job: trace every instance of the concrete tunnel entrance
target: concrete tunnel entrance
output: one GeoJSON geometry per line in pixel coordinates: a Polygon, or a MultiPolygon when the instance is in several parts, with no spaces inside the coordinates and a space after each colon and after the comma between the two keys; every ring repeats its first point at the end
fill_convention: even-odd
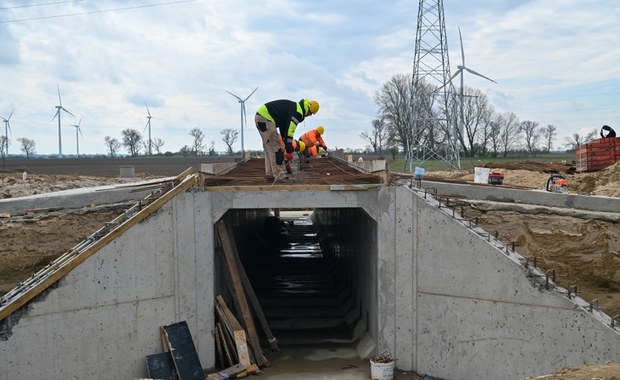
{"type": "MultiPolygon", "coordinates": [[[[343,347],[356,348],[362,340],[375,342],[377,314],[376,288],[377,248],[377,223],[361,208],[299,210],[264,209],[244,209],[228,210],[222,218],[231,226],[239,256],[279,347],[343,347]]],[[[225,277],[225,261],[218,257],[216,261],[217,282],[213,288],[228,295],[225,277]]],[[[265,342],[266,337],[262,336],[261,342],[265,342]]],[[[358,349],[360,356],[365,355],[358,349]]]]}

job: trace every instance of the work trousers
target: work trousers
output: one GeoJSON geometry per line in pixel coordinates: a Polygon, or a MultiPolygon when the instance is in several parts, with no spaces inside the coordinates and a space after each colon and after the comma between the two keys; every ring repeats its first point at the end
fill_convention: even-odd
{"type": "Polygon", "coordinates": [[[262,139],[265,158],[265,172],[267,176],[273,176],[277,182],[286,178],[286,171],[283,162],[279,166],[276,159],[279,150],[284,155],[279,140],[279,135],[276,127],[274,123],[260,115],[256,114],[255,119],[255,123],[262,139]]]}

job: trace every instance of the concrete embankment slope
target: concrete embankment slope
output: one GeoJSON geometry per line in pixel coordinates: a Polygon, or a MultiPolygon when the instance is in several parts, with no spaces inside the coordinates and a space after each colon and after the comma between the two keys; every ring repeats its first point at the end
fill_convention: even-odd
{"type": "Polygon", "coordinates": [[[356,347],[362,356],[389,351],[398,361],[398,368],[447,379],[516,379],[547,373],[569,365],[620,360],[620,336],[617,329],[609,327],[609,318],[595,310],[589,311],[585,302],[552,285],[547,291],[540,273],[526,266],[519,256],[468,223],[432,199],[403,186],[375,186],[356,189],[285,190],[263,191],[240,188],[187,189],[172,198],[150,215],[113,238],[36,298],[0,321],[0,379],[41,378],[49,379],[146,377],[145,357],[162,351],[158,326],[187,320],[203,367],[208,368],[215,364],[213,299],[225,286],[217,269],[214,225],[222,218],[240,230],[256,228],[271,209],[312,209],[347,269],[357,292],[369,334],[356,347]]]}

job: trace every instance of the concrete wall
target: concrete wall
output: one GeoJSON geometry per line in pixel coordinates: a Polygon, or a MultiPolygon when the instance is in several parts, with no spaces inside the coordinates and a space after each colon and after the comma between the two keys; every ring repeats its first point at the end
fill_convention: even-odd
{"type": "Polygon", "coordinates": [[[204,368],[214,365],[213,339],[210,332],[214,324],[214,224],[229,210],[249,210],[275,208],[322,208],[324,223],[342,227],[348,237],[342,239],[351,247],[359,251],[355,267],[359,270],[357,283],[369,320],[371,338],[363,348],[367,352],[393,354],[402,370],[414,370],[445,379],[515,379],[547,373],[565,366],[608,361],[620,362],[620,335],[602,322],[604,316],[588,312],[559,292],[542,290],[528,275],[515,254],[504,254],[499,243],[485,238],[447,211],[403,186],[357,191],[186,192],[179,195],[155,214],[132,228],[71,272],[43,297],[31,303],[22,317],[12,320],[8,339],[0,342],[0,380],[28,378],[39,379],[127,378],[145,376],[145,356],[161,351],[158,326],[187,320],[204,368]],[[363,244],[355,246],[354,234],[359,234],[363,244]]]}
{"type": "Polygon", "coordinates": [[[134,377],[146,377],[146,355],[162,352],[159,326],[187,320],[203,365],[212,364],[213,342],[210,330],[213,326],[212,256],[213,246],[209,231],[212,223],[208,218],[208,207],[197,207],[193,193],[184,193],[99,251],[59,281],[57,287],[49,289],[44,297],[28,305],[29,310],[20,318],[12,319],[8,339],[0,342],[0,380],[27,379],[126,379],[134,377]]]}

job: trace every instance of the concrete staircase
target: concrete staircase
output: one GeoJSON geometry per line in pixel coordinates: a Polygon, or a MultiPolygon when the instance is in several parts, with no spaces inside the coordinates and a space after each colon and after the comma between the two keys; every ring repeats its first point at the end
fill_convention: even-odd
{"type": "Polygon", "coordinates": [[[275,244],[281,246],[276,252],[269,250],[250,268],[245,266],[270,326],[280,345],[285,346],[353,345],[362,333],[355,326],[361,319],[359,307],[356,302],[355,292],[332,254],[324,251],[324,236],[312,223],[309,217],[285,218],[280,228],[282,240],[285,244],[275,244]]]}

